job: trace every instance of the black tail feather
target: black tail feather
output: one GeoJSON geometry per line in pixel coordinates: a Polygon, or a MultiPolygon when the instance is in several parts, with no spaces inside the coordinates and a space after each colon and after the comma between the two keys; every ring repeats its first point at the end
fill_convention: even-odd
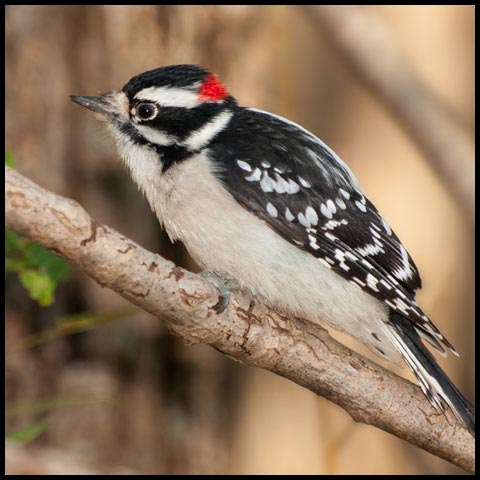
{"type": "Polygon", "coordinates": [[[392,340],[407,364],[416,376],[423,391],[434,407],[444,412],[448,420],[447,408],[449,407],[462,424],[475,436],[475,410],[473,405],[465,398],[440,367],[430,352],[422,342],[413,324],[396,312],[390,311],[391,334],[392,340]]]}

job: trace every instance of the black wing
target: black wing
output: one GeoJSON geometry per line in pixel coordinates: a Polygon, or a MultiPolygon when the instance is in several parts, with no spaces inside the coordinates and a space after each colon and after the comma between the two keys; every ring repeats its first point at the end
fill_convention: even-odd
{"type": "Polygon", "coordinates": [[[362,193],[354,175],[336,154],[311,133],[281,117],[252,109],[241,109],[220,141],[210,146],[212,155],[223,168],[222,179],[227,189],[239,203],[263,220],[285,239],[315,256],[326,266],[372,295],[412,322],[426,340],[443,352],[439,340],[452,350],[454,349],[415,303],[415,290],[421,288],[421,280],[415,264],[398,238],[373,205],[362,193]]]}

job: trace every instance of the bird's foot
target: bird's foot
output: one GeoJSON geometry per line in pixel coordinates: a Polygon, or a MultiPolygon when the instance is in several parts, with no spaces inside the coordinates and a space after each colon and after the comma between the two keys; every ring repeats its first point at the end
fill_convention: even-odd
{"type": "Polygon", "coordinates": [[[238,282],[234,279],[225,275],[224,273],[209,271],[204,271],[200,273],[199,272],[199,276],[208,281],[209,281],[216,287],[220,290],[219,300],[217,304],[212,307],[216,312],[218,314],[223,313],[228,306],[230,301],[231,294],[231,290],[238,289],[240,288],[238,282]]]}

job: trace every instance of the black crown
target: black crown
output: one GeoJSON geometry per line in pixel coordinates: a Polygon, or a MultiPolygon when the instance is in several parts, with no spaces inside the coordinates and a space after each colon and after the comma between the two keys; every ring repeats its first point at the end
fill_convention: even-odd
{"type": "Polygon", "coordinates": [[[122,90],[129,98],[133,98],[135,94],[145,88],[152,87],[170,86],[179,87],[187,87],[203,80],[210,72],[198,66],[186,64],[187,65],[175,65],[162,67],[142,73],[132,78],[125,85],[122,90]]]}

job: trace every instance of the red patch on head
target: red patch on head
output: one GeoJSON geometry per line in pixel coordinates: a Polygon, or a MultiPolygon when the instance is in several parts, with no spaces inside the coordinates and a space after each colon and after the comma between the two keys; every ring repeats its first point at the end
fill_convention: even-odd
{"type": "Polygon", "coordinates": [[[224,99],[228,96],[228,92],[226,87],[218,80],[214,74],[209,74],[205,79],[201,85],[199,91],[199,97],[204,100],[215,101],[219,101],[224,99]]]}

